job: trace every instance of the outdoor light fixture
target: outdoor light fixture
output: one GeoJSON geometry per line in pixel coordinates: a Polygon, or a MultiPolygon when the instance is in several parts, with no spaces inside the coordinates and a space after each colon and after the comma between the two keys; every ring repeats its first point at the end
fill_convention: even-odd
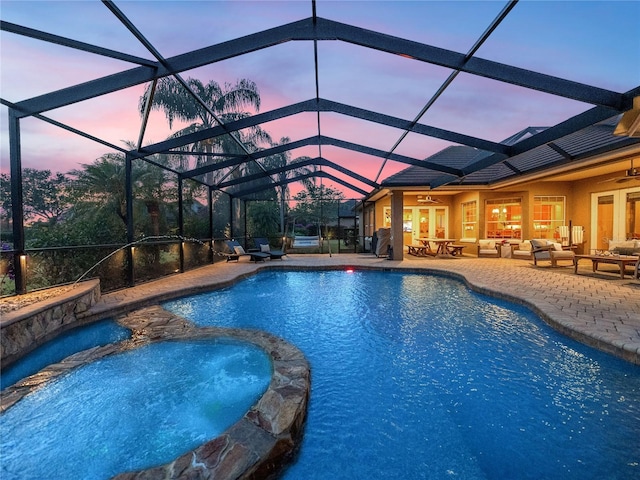
{"type": "Polygon", "coordinates": [[[26,274],[27,264],[27,255],[23,254],[22,253],[19,257],[20,268],[24,274],[25,272],[26,274]]]}
{"type": "Polygon", "coordinates": [[[18,258],[19,264],[20,276],[18,277],[16,274],[16,280],[19,278],[20,280],[20,284],[16,286],[16,293],[26,293],[27,289],[26,290],[27,268],[27,254],[20,254],[18,258]]]}

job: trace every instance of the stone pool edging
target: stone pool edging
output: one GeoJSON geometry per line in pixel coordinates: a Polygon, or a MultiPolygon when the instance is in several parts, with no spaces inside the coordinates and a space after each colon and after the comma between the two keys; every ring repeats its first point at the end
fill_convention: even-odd
{"type": "Polygon", "coordinates": [[[100,285],[99,280],[93,279],[73,286],[59,295],[4,314],[0,320],[0,362],[4,367],[9,365],[33,349],[54,337],[68,328],[74,327],[81,323],[82,314],[90,310],[101,298],[100,285]]]}
{"type": "Polygon", "coordinates": [[[301,351],[293,345],[267,332],[217,327],[196,327],[186,320],[174,315],[158,306],[137,310],[117,320],[133,332],[132,339],[80,352],[4,390],[0,399],[0,411],[4,412],[22,398],[52,379],[82,365],[107,356],[143,346],[151,342],[219,338],[251,343],[264,350],[272,358],[272,376],[267,390],[244,416],[218,437],[182,455],[167,464],[135,472],[125,472],[114,476],[113,480],[186,479],[265,479],[276,478],[294,460],[302,440],[310,394],[311,377],[309,364],[301,351]]]}

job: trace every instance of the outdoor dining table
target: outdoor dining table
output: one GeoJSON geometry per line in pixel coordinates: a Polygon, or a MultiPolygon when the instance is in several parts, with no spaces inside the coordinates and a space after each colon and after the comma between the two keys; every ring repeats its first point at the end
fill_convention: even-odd
{"type": "Polygon", "coordinates": [[[431,252],[435,251],[431,247],[431,243],[434,243],[436,246],[435,253],[431,253],[434,255],[442,254],[445,255],[449,255],[450,253],[448,249],[448,246],[456,241],[455,239],[433,238],[418,238],[418,240],[431,252]]]}

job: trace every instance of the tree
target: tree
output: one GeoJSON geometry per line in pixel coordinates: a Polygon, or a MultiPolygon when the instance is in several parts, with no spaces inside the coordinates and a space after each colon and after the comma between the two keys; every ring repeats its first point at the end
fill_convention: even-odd
{"type": "MultiPolygon", "coordinates": [[[[118,153],[106,153],[91,164],[84,164],[81,169],[70,172],[76,179],[75,185],[79,195],[79,201],[78,212],[89,210],[95,213],[106,211],[116,215],[127,226],[125,175],[126,160],[124,154],[118,153]]],[[[168,171],[158,166],[137,158],[132,165],[132,180],[134,209],[137,213],[136,218],[142,218],[145,211],[148,216],[149,222],[149,232],[141,222],[137,222],[137,233],[156,235],[161,234],[162,212],[166,210],[168,204],[177,198],[177,189],[175,183],[170,181],[168,171]]],[[[168,155],[155,155],[151,158],[156,164],[169,166],[172,160],[168,155]]],[[[133,142],[125,142],[129,147],[133,149],[133,142]]]]}
{"type": "MultiPolygon", "coordinates": [[[[76,186],[80,192],[82,201],[92,204],[97,211],[108,211],[118,216],[126,226],[127,222],[125,176],[125,159],[123,154],[107,153],[97,159],[91,164],[83,164],[82,169],[70,171],[70,174],[76,177],[76,186]]],[[[137,175],[133,175],[135,185],[137,175]]]]}
{"type": "MultiPolygon", "coordinates": [[[[327,218],[337,218],[339,211],[340,202],[344,199],[344,194],[338,190],[313,183],[308,183],[305,190],[301,191],[292,198],[297,204],[291,213],[294,223],[301,222],[306,222],[310,231],[315,223],[319,230],[327,218]]],[[[318,230],[317,234],[322,233],[318,230]]]]}
{"type": "MultiPolygon", "coordinates": [[[[60,217],[73,203],[74,195],[70,179],[62,173],[53,173],[49,170],[40,170],[29,168],[24,168],[22,174],[23,204],[24,220],[45,220],[50,223],[55,223],[60,217]]],[[[12,208],[10,176],[6,174],[0,174],[0,183],[1,205],[4,214],[9,216],[12,208]]]]}
{"type": "MultiPolygon", "coordinates": [[[[217,118],[226,123],[251,116],[244,109],[248,107],[258,111],[260,106],[260,96],[256,84],[250,80],[242,79],[233,84],[225,83],[222,87],[213,80],[204,85],[199,79],[189,78],[185,81],[215,115],[215,117],[201,104],[193,96],[182,84],[172,77],[166,77],[159,80],[154,94],[152,108],[164,111],[171,128],[175,119],[192,123],[172,135],[176,138],[218,125],[217,118]]],[[[195,152],[241,154],[246,153],[230,135],[228,134],[193,143],[190,148],[195,152]]],[[[270,141],[269,135],[256,125],[243,132],[233,132],[234,137],[251,150],[257,150],[257,144],[270,141]]],[[[144,114],[146,100],[151,93],[151,83],[140,100],[140,113],[144,114]]],[[[208,175],[208,182],[212,183],[221,178],[221,174],[213,172],[208,175]]],[[[243,174],[242,168],[234,168],[230,174],[233,179],[243,174]]],[[[206,157],[197,157],[196,166],[211,163],[206,157]]],[[[184,158],[182,158],[181,170],[188,169],[184,158]]]]}

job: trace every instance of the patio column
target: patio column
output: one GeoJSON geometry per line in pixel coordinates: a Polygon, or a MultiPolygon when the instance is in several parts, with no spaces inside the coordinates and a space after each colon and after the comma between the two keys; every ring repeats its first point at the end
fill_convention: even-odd
{"type": "Polygon", "coordinates": [[[393,249],[393,260],[402,261],[404,257],[403,230],[403,191],[395,191],[391,193],[391,245],[393,249]]]}

